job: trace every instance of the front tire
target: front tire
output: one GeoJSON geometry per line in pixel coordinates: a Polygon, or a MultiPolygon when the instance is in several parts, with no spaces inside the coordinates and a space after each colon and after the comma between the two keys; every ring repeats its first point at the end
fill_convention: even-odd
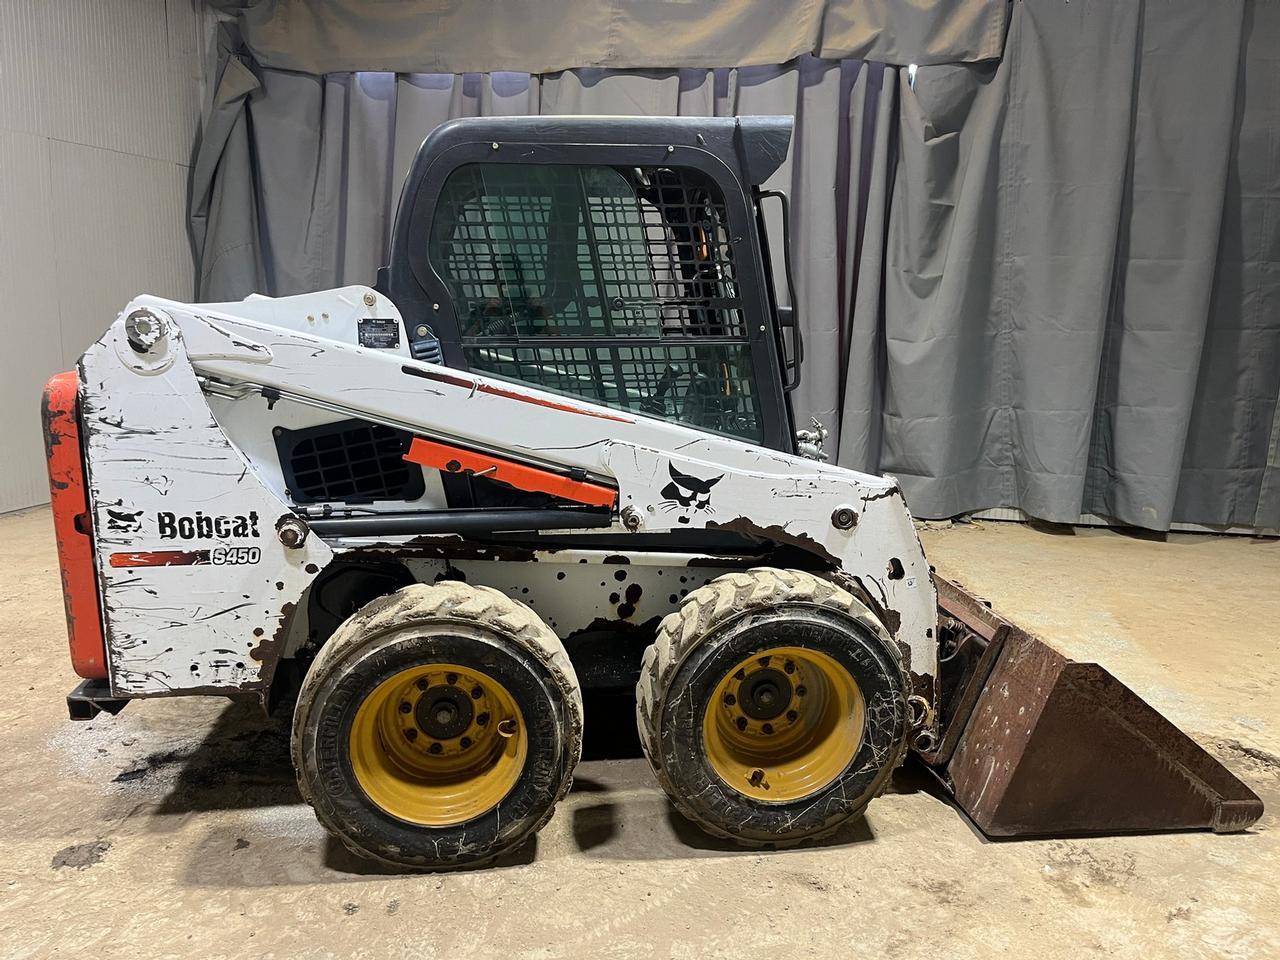
{"type": "Polygon", "coordinates": [[[861,812],[884,787],[905,753],[908,729],[907,680],[887,630],[861,602],[834,584],[802,571],[759,568],[721,577],[691,593],[661,624],[655,643],[646,652],[637,691],[637,716],[642,745],[657,777],[679,811],[708,832],[750,846],[785,846],[829,835],[861,812]]]}
{"type": "Polygon", "coordinates": [[[481,864],[519,846],[546,823],[568,788],[582,748],[582,699],[574,671],[558,638],[531,609],[491,588],[447,581],[431,586],[415,584],[370,603],[344,622],[320,651],[303,684],[294,714],[292,754],[300,788],[320,822],[357,854],[400,867],[435,870],[481,864]]]}

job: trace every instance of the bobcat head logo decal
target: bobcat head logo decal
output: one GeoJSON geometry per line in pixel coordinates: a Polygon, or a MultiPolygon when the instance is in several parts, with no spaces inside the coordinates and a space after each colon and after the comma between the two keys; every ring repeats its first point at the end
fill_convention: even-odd
{"type": "Polygon", "coordinates": [[[661,491],[662,500],[660,506],[667,512],[678,510],[682,514],[676,518],[681,523],[689,523],[691,514],[695,511],[715,512],[710,501],[710,489],[723,478],[723,474],[710,479],[702,479],[682,473],[669,463],[669,473],[672,480],[661,491]]]}

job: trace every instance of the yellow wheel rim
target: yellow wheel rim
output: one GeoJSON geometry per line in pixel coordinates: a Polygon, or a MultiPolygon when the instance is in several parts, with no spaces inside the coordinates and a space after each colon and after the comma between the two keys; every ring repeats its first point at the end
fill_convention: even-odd
{"type": "Polygon", "coordinates": [[[507,688],[480,670],[453,664],[426,664],[401,671],[378,685],[359,705],[350,733],[350,756],[355,778],[369,799],[387,814],[416,825],[443,827],[462,824],[494,809],[510,792],[520,777],[528,752],[528,737],[521,711],[507,688]]]}
{"type": "Polygon", "coordinates": [[[730,669],[716,687],[703,719],[704,752],[717,775],[730,787],[753,800],[782,803],[805,799],[829,785],[847,769],[861,746],[865,724],[865,702],[858,684],[846,669],[825,653],[794,647],[774,647],[752,655],[730,669]]]}

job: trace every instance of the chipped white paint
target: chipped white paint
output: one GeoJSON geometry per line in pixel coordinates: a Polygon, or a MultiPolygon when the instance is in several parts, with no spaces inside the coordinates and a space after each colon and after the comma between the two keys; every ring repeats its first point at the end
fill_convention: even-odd
{"type": "MultiPolygon", "coordinates": [[[[305,564],[323,568],[332,550],[313,535],[302,550],[286,551],[273,536],[276,519],[292,512],[267,453],[276,404],[321,408],[337,419],[362,418],[560,470],[573,469],[619,488],[619,509],[640,533],[725,527],[805,550],[836,565],[888,611],[897,640],[909,650],[911,671],[931,683],[936,676],[935,601],[928,566],[896,482],[783,454],[660,420],[413,360],[400,351],[358,347],[349,333],[366,288],[347,288],[298,298],[200,306],[146,297],[137,298],[85,358],[82,392],[109,633],[114,684],[124,693],[160,693],[212,685],[253,686],[259,671],[218,650],[248,651],[245,629],[264,625],[271,636],[283,603],[299,601],[312,577],[305,564]],[[105,566],[110,552],[164,550],[153,515],[162,510],[236,516],[259,514],[259,564],[218,568],[212,565],[120,570],[105,566]],[[142,356],[125,342],[123,317],[143,307],[167,322],[169,335],[142,356]],[[142,513],[141,528],[110,529],[108,509],[142,513]],[[296,318],[323,314],[344,319],[317,332],[296,318]],[[847,506],[857,515],[852,529],[838,529],[832,513],[847,506]],[[216,394],[217,420],[202,389],[216,394]]],[[[629,532],[618,513],[611,532],[629,532]]],[[[190,547],[214,547],[215,541],[199,540],[190,547]]]]}
{"type": "Polygon", "coordinates": [[[601,459],[620,487],[622,507],[637,506],[643,530],[724,527],[817,551],[836,560],[842,572],[859,579],[875,601],[902,617],[895,636],[910,646],[912,672],[928,675],[936,674],[936,647],[931,630],[936,618],[936,602],[926,560],[896,482],[753,447],[750,462],[735,469],[726,468],[720,439],[698,435],[697,441],[669,445],[666,450],[615,440],[604,443],[601,459]],[[715,481],[705,508],[697,498],[687,507],[688,495],[674,502],[664,495],[673,466],[680,475],[715,481]],[[852,505],[858,520],[851,530],[838,529],[831,521],[835,510],[852,505]]]}
{"type": "Polygon", "coordinates": [[[299,549],[286,549],[275,535],[276,519],[290,514],[290,507],[268,491],[212,418],[176,330],[158,356],[141,363],[124,340],[123,322],[118,320],[81,361],[81,406],[94,524],[94,536],[113,693],[132,697],[188,691],[255,689],[268,679],[275,660],[263,657],[285,625],[285,603],[297,600],[313,578],[306,565],[319,569],[330,561],[332,550],[313,536],[299,549]],[[228,532],[223,535],[184,537],[166,521],[170,514],[197,520],[197,514],[228,532]],[[111,565],[116,555],[165,551],[176,563],[164,566],[111,565]],[[214,563],[216,551],[230,548],[259,550],[255,563],[214,563]],[[236,522],[215,524],[225,518],[244,518],[243,535],[235,535],[236,522]]]}

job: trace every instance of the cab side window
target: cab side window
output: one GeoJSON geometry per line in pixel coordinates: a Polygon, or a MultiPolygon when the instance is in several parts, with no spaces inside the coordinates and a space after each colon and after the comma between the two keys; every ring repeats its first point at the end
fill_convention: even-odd
{"type": "Polygon", "coordinates": [[[734,271],[734,251],[722,200],[714,183],[697,171],[678,168],[616,168],[607,166],[471,164],[458,168],[447,179],[432,220],[427,260],[448,287],[468,364],[477,371],[758,442],[763,434],[751,376],[750,351],[734,271]]]}

